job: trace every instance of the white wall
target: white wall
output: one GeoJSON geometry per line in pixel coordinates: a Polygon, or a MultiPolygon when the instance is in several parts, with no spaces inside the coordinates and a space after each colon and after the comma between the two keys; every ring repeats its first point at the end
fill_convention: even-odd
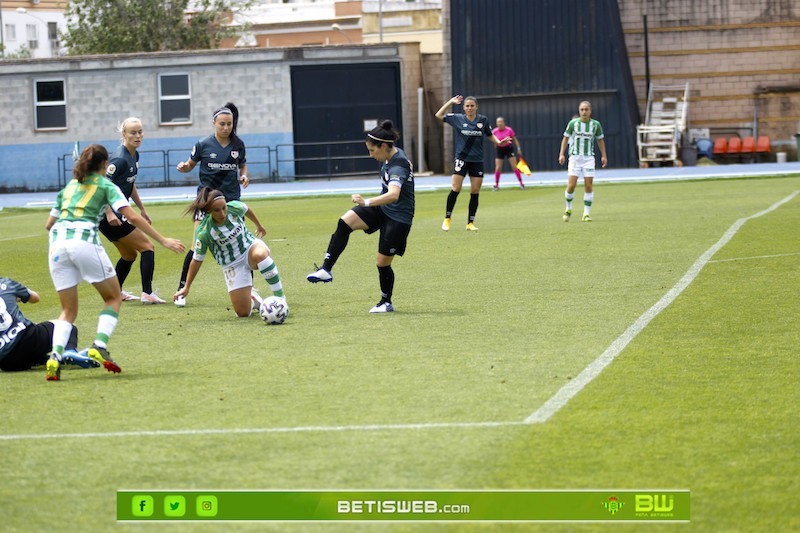
{"type": "Polygon", "coordinates": [[[36,26],[36,31],[38,47],[31,50],[33,58],[47,58],[60,56],[58,48],[53,49],[49,38],[48,27],[49,22],[56,22],[60,33],[66,30],[66,22],[63,12],[28,11],[23,14],[13,9],[2,9],[2,35],[5,48],[5,56],[18,53],[22,47],[28,44],[27,25],[36,26]],[[13,26],[16,36],[9,31],[9,26],[13,26]]]}

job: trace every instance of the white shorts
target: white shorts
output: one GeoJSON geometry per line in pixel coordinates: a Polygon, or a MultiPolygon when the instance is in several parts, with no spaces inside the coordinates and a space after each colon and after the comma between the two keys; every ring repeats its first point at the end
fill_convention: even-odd
{"type": "Polygon", "coordinates": [[[595,174],[595,166],[596,164],[594,156],[571,155],[569,158],[568,167],[568,176],[576,176],[580,178],[593,178],[595,174]]]}
{"type": "Polygon", "coordinates": [[[259,243],[264,244],[269,252],[268,246],[259,239],[256,239],[250,246],[247,251],[239,259],[232,263],[223,267],[223,273],[228,291],[229,292],[246,287],[251,287],[253,284],[253,277],[251,273],[255,270],[250,268],[248,260],[249,251],[251,247],[259,243]]]}
{"type": "Polygon", "coordinates": [[[49,263],[50,273],[56,290],[61,291],[78,285],[82,280],[94,284],[116,276],[115,270],[105,250],[102,245],[90,243],[79,239],[73,239],[54,242],[50,244],[49,255],[49,263]]]}

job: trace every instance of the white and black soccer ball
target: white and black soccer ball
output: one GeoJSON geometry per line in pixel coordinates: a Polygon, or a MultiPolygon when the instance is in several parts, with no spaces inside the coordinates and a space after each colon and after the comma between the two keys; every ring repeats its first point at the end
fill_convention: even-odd
{"type": "Polygon", "coordinates": [[[264,299],[261,304],[259,309],[259,313],[262,319],[268,324],[274,325],[281,324],[285,321],[289,313],[289,308],[285,299],[274,296],[271,296],[264,299]]]}

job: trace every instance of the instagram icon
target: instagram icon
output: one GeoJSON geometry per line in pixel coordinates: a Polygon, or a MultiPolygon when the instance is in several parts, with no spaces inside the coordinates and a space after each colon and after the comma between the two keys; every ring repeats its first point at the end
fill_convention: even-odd
{"type": "Polygon", "coordinates": [[[196,499],[196,513],[198,517],[213,517],[217,515],[218,511],[218,504],[217,497],[212,495],[199,495],[196,499]]]}

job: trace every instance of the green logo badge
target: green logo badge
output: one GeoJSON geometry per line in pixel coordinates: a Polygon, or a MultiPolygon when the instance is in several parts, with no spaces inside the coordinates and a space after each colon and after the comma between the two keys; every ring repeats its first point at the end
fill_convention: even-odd
{"type": "Polygon", "coordinates": [[[168,517],[181,517],[185,515],[186,511],[186,502],[184,496],[176,495],[167,495],[164,499],[164,514],[168,517]]]}
{"type": "Polygon", "coordinates": [[[620,501],[616,496],[610,496],[606,502],[603,502],[603,506],[608,510],[611,515],[615,515],[623,507],[624,503],[620,501]]]}
{"type": "Polygon", "coordinates": [[[213,517],[217,515],[218,511],[218,501],[216,496],[210,495],[198,495],[196,499],[196,513],[198,517],[213,517]]]}
{"type": "Polygon", "coordinates": [[[154,501],[152,496],[146,495],[133,495],[131,502],[131,508],[133,516],[138,517],[149,517],[153,515],[154,511],[154,501]]]}

